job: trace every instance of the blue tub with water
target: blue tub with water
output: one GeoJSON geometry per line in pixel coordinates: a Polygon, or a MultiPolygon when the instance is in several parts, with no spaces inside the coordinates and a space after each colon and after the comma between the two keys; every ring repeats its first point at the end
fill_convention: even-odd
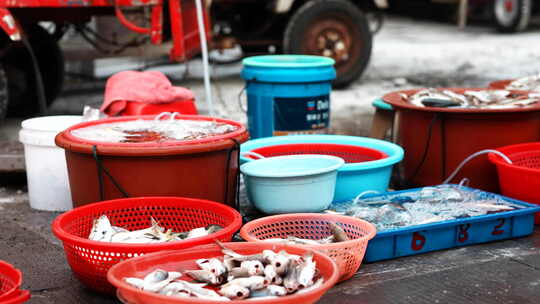
{"type": "MultiPolygon", "coordinates": [[[[291,136],[283,136],[255,139],[247,142],[241,145],[241,154],[258,148],[276,145],[300,143],[327,143],[349,145],[355,145],[379,150],[388,155],[386,158],[376,160],[357,163],[347,163],[338,169],[338,173],[334,197],[334,201],[340,201],[349,200],[361,193],[369,190],[381,192],[386,192],[388,188],[392,172],[393,165],[399,162],[403,159],[404,153],[403,149],[397,145],[387,141],[363,137],[335,135],[295,135],[291,136]]],[[[241,155],[241,164],[253,160],[246,155],[241,155]]]]}
{"type": "Polygon", "coordinates": [[[330,117],[330,102],[331,82],[336,76],[333,59],[319,56],[297,55],[269,55],[249,57],[243,60],[243,68],[241,75],[246,83],[248,110],[248,127],[251,138],[269,137],[278,135],[301,134],[326,133],[329,127],[330,117]]]}

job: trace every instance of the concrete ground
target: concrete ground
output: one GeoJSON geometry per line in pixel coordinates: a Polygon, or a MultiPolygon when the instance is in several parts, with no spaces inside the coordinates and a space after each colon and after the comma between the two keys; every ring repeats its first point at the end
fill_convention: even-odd
{"type": "MultiPolygon", "coordinates": [[[[419,87],[460,86],[471,87],[484,86],[494,80],[518,77],[540,72],[540,43],[538,22],[525,33],[501,35],[488,26],[470,26],[462,32],[453,25],[395,17],[390,17],[375,39],[371,62],[363,77],[346,89],[333,91],[331,103],[332,132],[351,135],[367,135],[373,112],[371,105],[372,100],[390,91],[419,87]]],[[[540,232],[538,228],[531,237],[434,253],[365,265],[353,279],[334,288],[319,302],[329,303],[537,303],[540,293],[540,232]]],[[[95,295],[82,287],[73,277],[65,261],[60,243],[53,237],[49,227],[52,220],[58,213],[39,212],[29,209],[23,174],[3,173],[0,180],[0,259],[8,260],[23,270],[25,278],[24,288],[31,289],[33,297],[31,303],[114,303],[115,300],[95,295]]],[[[51,112],[55,114],[80,114],[84,105],[100,106],[106,77],[96,78],[71,73],[61,96],[52,106],[51,112]]],[[[238,96],[244,84],[239,77],[240,65],[213,66],[213,92],[215,109],[219,116],[245,122],[246,118],[239,105],[238,96]]],[[[203,114],[209,112],[204,99],[200,63],[196,59],[185,65],[171,65],[159,68],[170,76],[175,84],[192,89],[197,96],[199,109],[203,114]]],[[[21,149],[14,144],[21,119],[9,119],[0,127],[0,140],[11,154],[17,154],[21,162],[21,149]]],[[[114,71],[120,61],[101,60],[93,74],[103,76],[114,71]]],[[[145,64],[141,61],[126,60],[122,68],[145,64]]]]}

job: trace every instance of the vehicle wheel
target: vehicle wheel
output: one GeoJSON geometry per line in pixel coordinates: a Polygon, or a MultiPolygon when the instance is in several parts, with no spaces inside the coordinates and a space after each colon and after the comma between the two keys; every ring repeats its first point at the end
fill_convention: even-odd
{"type": "Polygon", "coordinates": [[[289,21],[284,34],[283,48],[285,53],[319,55],[333,58],[336,62],[335,66],[337,73],[337,77],[333,83],[334,87],[343,87],[349,84],[360,76],[368,64],[371,55],[372,41],[372,35],[366,17],[357,7],[347,0],[314,0],[306,3],[297,10],[289,21]]]}
{"type": "Polygon", "coordinates": [[[531,14],[532,6],[531,0],[492,0],[492,10],[498,31],[508,33],[517,32],[525,30],[528,26],[531,14]]]}
{"type": "MultiPolygon", "coordinates": [[[[23,44],[18,43],[14,43],[2,60],[8,82],[9,100],[8,114],[15,116],[27,116],[38,112],[39,110],[35,75],[30,55],[28,51],[23,44]]],[[[24,28],[36,56],[42,77],[47,105],[51,104],[61,91],[64,77],[64,59],[60,48],[52,35],[38,25],[35,24],[24,28]]]]}
{"type": "Polygon", "coordinates": [[[8,107],[8,88],[7,79],[3,68],[0,64],[0,124],[5,118],[7,113],[8,107]]]}

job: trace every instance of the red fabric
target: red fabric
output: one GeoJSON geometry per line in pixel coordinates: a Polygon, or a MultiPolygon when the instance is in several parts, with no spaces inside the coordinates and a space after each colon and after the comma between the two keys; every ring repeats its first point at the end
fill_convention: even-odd
{"type": "Polygon", "coordinates": [[[194,96],[191,91],[185,88],[173,86],[169,80],[163,73],[156,71],[141,72],[133,71],[124,71],[115,74],[107,80],[103,104],[100,110],[110,116],[115,116],[121,114],[126,107],[128,102],[139,102],[149,104],[163,104],[187,100],[193,100],[194,96]]]}

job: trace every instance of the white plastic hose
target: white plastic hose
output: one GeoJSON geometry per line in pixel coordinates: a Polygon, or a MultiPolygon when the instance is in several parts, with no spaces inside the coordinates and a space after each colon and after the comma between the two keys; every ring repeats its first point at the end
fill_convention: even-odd
{"type": "Polygon", "coordinates": [[[367,190],[362,192],[355,197],[353,201],[353,204],[357,204],[360,199],[367,194],[379,194],[379,191],[371,190],[367,190]]]}
{"type": "Polygon", "coordinates": [[[203,64],[204,78],[205,94],[210,116],[214,116],[214,112],[212,98],[209,70],[208,53],[206,35],[206,30],[204,24],[203,11],[202,4],[202,0],[195,0],[197,15],[197,20],[198,24],[201,47],[203,64]]]}
{"type": "Polygon", "coordinates": [[[486,149],[474,153],[470,155],[461,162],[458,166],[452,173],[444,182],[443,180],[443,184],[446,184],[450,182],[459,172],[465,164],[474,158],[480,155],[490,153],[494,153],[498,155],[511,165],[512,161],[504,154],[499,151],[491,149],[486,149]]]}

